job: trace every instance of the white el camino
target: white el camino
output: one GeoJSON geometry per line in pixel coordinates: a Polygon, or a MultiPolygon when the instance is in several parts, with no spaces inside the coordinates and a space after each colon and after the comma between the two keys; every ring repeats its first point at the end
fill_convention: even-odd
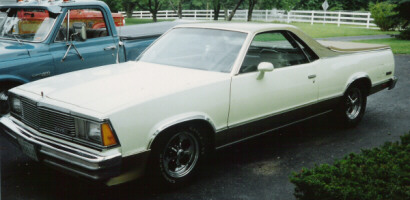
{"type": "Polygon", "coordinates": [[[212,150],[220,148],[332,111],[342,124],[348,127],[356,126],[364,115],[367,96],[386,88],[393,89],[397,80],[394,75],[394,63],[392,51],[388,46],[338,42],[319,42],[309,37],[294,26],[269,24],[231,23],[201,23],[175,26],[148,48],[136,61],[90,69],[44,79],[14,88],[10,92],[11,113],[1,118],[4,135],[21,148],[23,152],[31,158],[77,176],[103,181],[110,186],[137,178],[144,174],[150,174],[149,179],[168,185],[178,185],[191,179],[198,170],[198,166],[212,150]]]}

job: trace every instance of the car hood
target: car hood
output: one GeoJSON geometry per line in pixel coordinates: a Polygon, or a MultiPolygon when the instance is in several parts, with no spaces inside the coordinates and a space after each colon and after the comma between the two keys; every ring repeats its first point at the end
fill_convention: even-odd
{"type": "Polygon", "coordinates": [[[26,46],[28,46],[24,44],[20,44],[11,42],[6,42],[2,41],[1,43],[0,41],[0,62],[1,62],[18,59],[29,57],[28,51],[26,46]]]}
{"type": "Polygon", "coordinates": [[[129,105],[134,105],[155,98],[161,97],[198,86],[212,82],[225,79],[230,77],[228,73],[213,72],[183,68],[134,61],[125,63],[105,66],[69,73],[29,83],[16,88],[39,95],[43,94],[47,98],[63,102],[101,113],[107,113],[116,109],[125,108],[129,105]]]}

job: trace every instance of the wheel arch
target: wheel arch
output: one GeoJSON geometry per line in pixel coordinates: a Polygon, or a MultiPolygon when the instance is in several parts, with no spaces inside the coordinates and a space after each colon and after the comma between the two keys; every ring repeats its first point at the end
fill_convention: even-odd
{"type": "Polygon", "coordinates": [[[370,78],[366,73],[362,72],[360,73],[358,73],[351,76],[345,86],[343,94],[345,94],[348,88],[353,85],[357,84],[362,85],[365,87],[367,95],[368,95],[372,85],[371,79],[370,78]]]}
{"type": "Polygon", "coordinates": [[[198,126],[205,129],[206,131],[207,136],[211,139],[213,143],[216,130],[215,126],[213,122],[209,116],[203,113],[191,113],[189,114],[179,115],[163,121],[159,123],[151,130],[150,135],[150,139],[148,144],[147,149],[151,149],[152,146],[162,133],[166,132],[166,131],[178,126],[187,125],[193,124],[194,126],[198,126]]]}
{"type": "Polygon", "coordinates": [[[21,85],[29,82],[29,81],[23,78],[11,75],[0,75],[0,87],[3,84],[8,83],[14,85],[21,85]]]}

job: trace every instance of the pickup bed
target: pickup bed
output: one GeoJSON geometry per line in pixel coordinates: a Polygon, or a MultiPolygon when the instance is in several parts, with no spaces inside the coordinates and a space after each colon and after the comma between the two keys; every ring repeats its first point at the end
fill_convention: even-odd
{"type": "Polygon", "coordinates": [[[121,17],[116,16],[116,22],[113,18],[111,12],[106,4],[100,1],[80,2],[68,2],[56,1],[52,2],[36,1],[34,2],[20,2],[12,5],[0,5],[0,114],[8,112],[7,95],[8,89],[29,82],[51,76],[98,66],[135,60],[144,49],[167,30],[180,22],[164,22],[151,24],[122,27],[123,22],[117,22],[121,17]]]}

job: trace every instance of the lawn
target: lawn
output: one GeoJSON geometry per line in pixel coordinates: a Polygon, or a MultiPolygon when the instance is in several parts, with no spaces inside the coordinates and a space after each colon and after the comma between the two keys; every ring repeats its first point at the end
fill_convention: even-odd
{"type": "Polygon", "coordinates": [[[309,35],[314,38],[339,37],[349,36],[372,35],[396,34],[399,32],[391,31],[381,31],[377,29],[368,29],[362,26],[341,25],[339,28],[336,24],[315,24],[311,25],[310,23],[292,23],[290,24],[296,26],[299,28],[309,35]]]}
{"type": "MultiPolygon", "coordinates": [[[[145,23],[153,23],[153,20],[151,19],[139,19],[133,18],[129,19],[131,18],[126,18],[125,21],[126,21],[126,25],[144,24],[145,23]]],[[[158,22],[165,21],[173,21],[171,20],[158,20],[158,22]]]]}
{"type": "Polygon", "coordinates": [[[377,44],[385,44],[390,46],[391,47],[394,54],[410,54],[410,40],[399,40],[395,38],[390,38],[386,39],[379,39],[369,40],[365,40],[353,41],[356,42],[370,43],[377,44]]]}

